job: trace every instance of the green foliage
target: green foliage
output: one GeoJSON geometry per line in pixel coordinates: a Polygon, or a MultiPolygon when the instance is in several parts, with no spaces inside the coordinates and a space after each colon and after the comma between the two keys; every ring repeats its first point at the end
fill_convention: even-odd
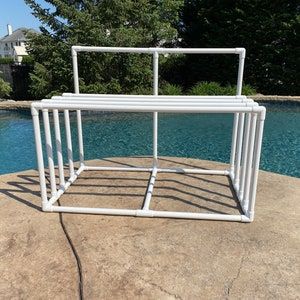
{"type": "Polygon", "coordinates": [[[28,55],[29,56],[24,56],[22,59],[22,64],[34,65],[32,64],[34,64],[34,60],[33,57],[32,57],[28,55]]]}
{"type": "MultiPolygon", "coordinates": [[[[219,83],[215,82],[199,82],[188,91],[189,96],[190,95],[236,95],[236,85],[231,85],[221,86],[219,83]]],[[[250,85],[246,84],[247,85],[243,85],[242,95],[252,95],[256,94],[256,90],[252,87],[250,85]]]]}
{"type": "Polygon", "coordinates": [[[219,83],[215,82],[207,82],[203,81],[205,82],[200,82],[198,83],[189,90],[189,95],[222,95],[224,94],[224,90],[220,85],[219,83]]]}
{"type": "Polygon", "coordinates": [[[14,63],[14,59],[11,57],[0,57],[0,64],[10,64],[14,63]]]}
{"type": "MultiPolygon", "coordinates": [[[[297,82],[300,67],[299,38],[300,21],[299,12],[299,2],[293,0],[273,1],[269,0],[265,1],[258,0],[246,1],[223,1],[201,0],[187,0],[181,14],[181,20],[179,28],[180,34],[183,39],[182,47],[246,47],[247,55],[245,63],[245,81],[256,87],[261,92],[267,94],[300,94],[300,86],[297,82]]],[[[200,81],[206,80],[219,82],[223,85],[229,82],[234,83],[236,79],[236,71],[237,58],[229,55],[210,56],[202,55],[187,56],[184,68],[180,70],[181,77],[186,86],[191,86],[200,81]]]]}
{"type": "Polygon", "coordinates": [[[167,83],[161,86],[159,93],[162,95],[182,95],[182,87],[178,85],[167,83]]]}
{"type": "MultiPolygon", "coordinates": [[[[255,88],[248,84],[244,84],[242,88],[242,95],[246,95],[246,96],[250,95],[254,95],[258,93],[257,92],[255,88]]],[[[235,87],[236,89],[236,86],[235,87]]]]}
{"type": "Polygon", "coordinates": [[[52,91],[51,80],[52,82],[51,74],[52,73],[48,72],[47,68],[41,64],[37,63],[35,63],[33,73],[31,73],[30,78],[31,81],[30,86],[30,90],[33,97],[37,99],[40,99],[47,95],[48,96],[50,96],[52,91]]]}
{"type": "Polygon", "coordinates": [[[138,95],[153,95],[153,88],[151,87],[138,87],[138,86],[129,94],[138,95]]]}
{"type": "MultiPolygon", "coordinates": [[[[244,84],[242,88],[242,95],[247,95],[245,96],[253,95],[257,94],[256,89],[251,86],[248,84],[244,84]]],[[[224,87],[223,88],[223,95],[236,95],[237,87],[236,85],[228,85],[224,87]]]]}
{"type": "MultiPolygon", "coordinates": [[[[139,0],[105,0],[101,1],[87,0],[52,0],[46,1],[54,7],[49,10],[42,7],[37,0],[25,0],[37,18],[43,23],[40,35],[28,34],[30,40],[28,50],[35,62],[41,65],[47,70],[50,82],[45,86],[44,96],[51,90],[60,91],[73,90],[71,59],[70,50],[72,45],[118,46],[133,47],[151,47],[169,45],[177,38],[177,31],[175,27],[179,19],[179,10],[184,0],[167,0],[161,1],[139,0]]],[[[81,91],[98,91],[131,93],[141,89],[150,89],[152,85],[152,65],[151,56],[143,54],[116,54],[80,53],[78,57],[79,63],[79,73],[81,85],[81,91]]],[[[35,78],[31,86],[34,94],[41,94],[41,83],[35,78]],[[39,87],[34,87],[37,82],[39,87]]],[[[33,76],[38,77],[38,71],[35,67],[33,76]]]]}
{"type": "Polygon", "coordinates": [[[10,95],[12,91],[12,89],[9,83],[5,81],[1,78],[0,79],[0,98],[2,98],[10,96],[10,95]]]}

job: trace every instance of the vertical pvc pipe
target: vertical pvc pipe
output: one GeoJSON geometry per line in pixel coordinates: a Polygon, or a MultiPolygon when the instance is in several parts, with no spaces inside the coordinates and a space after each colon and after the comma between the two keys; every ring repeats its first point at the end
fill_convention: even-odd
{"type": "MultiPolygon", "coordinates": [[[[239,119],[240,114],[236,113],[234,115],[233,129],[232,136],[231,152],[230,163],[230,173],[231,171],[232,178],[236,179],[236,177],[234,173],[235,162],[236,150],[237,137],[239,129],[238,127],[239,119]]],[[[239,62],[238,73],[237,86],[236,95],[239,96],[242,94],[243,72],[244,74],[244,63],[246,52],[244,48],[243,50],[239,55],[239,62]]]]}
{"type": "Polygon", "coordinates": [[[59,118],[59,114],[57,109],[54,109],[53,112],[54,125],[55,133],[56,145],[57,155],[58,165],[59,177],[60,187],[63,187],[65,184],[64,173],[63,158],[61,141],[60,124],[59,118]]]}
{"type": "Polygon", "coordinates": [[[43,109],[42,114],[43,112],[44,127],[45,131],[46,149],[46,151],[48,159],[48,165],[50,178],[51,196],[55,196],[57,192],[56,185],[56,181],[54,164],[52,143],[50,126],[49,119],[49,114],[47,109],[43,109]]]}
{"type": "MultiPolygon", "coordinates": [[[[76,111],[77,119],[78,141],[79,150],[79,154],[80,166],[84,166],[84,150],[83,141],[82,126],[81,111],[79,110],[76,111]]],[[[74,90],[75,94],[79,94],[79,85],[78,66],[77,53],[75,49],[72,46],[72,58],[73,68],[74,86],[74,90]]]]}
{"type": "Polygon", "coordinates": [[[242,152],[243,141],[244,123],[245,114],[244,113],[240,113],[239,116],[238,129],[236,145],[236,156],[234,172],[235,175],[234,180],[234,185],[235,185],[237,190],[239,190],[240,180],[240,168],[242,152]]]}
{"type": "Polygon", "coordinates": [[[237,137],[238,129],[239,115],[240,114],[236,113],[234,115],[233,127],[232,136],[231,150],[230,163],[230,172],[231,174],[233,179],[235,179],[235,175],[234,171],[235,163],[236,149],[237,137]]]}
{"type": "Polygon", "coordinates": [[[247,158],[246,171],[245,179],[244,198],[244,207],[245,211],[249,211],[248,205],[249,201],[249,195],[250,187],[252,172],[252,166],[254,150],[255,135],[257,119],[257,113],[252,114],[252,119],[250,131],[250,137],[249,141],[247,158]]]}
{"type": "Polygon", "coordinates": [[[47,210],[48,205],[48,201],[46,185],[45,176],[44,164],[42,148],[41,136],[39,118],[38,110],[32,107],[31,110],[32,115],[33,119],[33,124],[35,140],[36,149],[37,161],[39,176],[40,189],[42,202],[42,208],[44,211],[47,210]]]}
{"type": "MultiPolygon", "coordinates": [[[[158,165],[158,118],[158,114],[159,113],[155,112],[153,114],[153,165],[156,166],[158,165]]],[[[158,52],[154,52],[153,55],[153,95],[158,95],[158,64],[159,56],[158,52]]]]}
{"type": "Polygon", "coordinates": [[[244,48],[243,50],[239,55],[239,66],[238,71],[237,88],[237,92],[236,90],[237,95],[241,95],[242,93],[243,76],[244,70],[244,63],[246,54],[246,50],[244,48]]]}
{"type": "Polygon", "coordinates": [[[69,112],[68,110],[64,110],[65,127],[66,133],[67,148],[68,158],[69,169],[69,173],[70,179],[74,174],[74,168],[73,159],[72,140],[71,136],[70,123],[69,112]]]}
{"type": "Polygon", "coordinates": [[[254,217],[254,210],[256,198],[257,186],[258,175],[259,171],[259,167],[261,151],[264,124],[265,114],[265,110],[261,112],[259,121],[257,125],[258,125],[256,136],[255,145],[256,145],[255,149],[253,167],[253,171],[252,184],[249,199],[249,206],[248,215],[251,221],[253,221],[254,217]]]}
{"type": "Polygon", "coordinates": [[[239,194],[239,198],[243,201],[244,193],[245,182],[246,168],[248,154],[249,138],[250,129],[252,114],[247,114],[245,130],[243,144],[242,166],[241,169],[241,177],[239,194]]]}

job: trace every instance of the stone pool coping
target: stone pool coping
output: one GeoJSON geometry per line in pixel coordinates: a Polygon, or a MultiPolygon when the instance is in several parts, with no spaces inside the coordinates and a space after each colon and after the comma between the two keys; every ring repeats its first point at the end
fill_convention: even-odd
{"type": "MultiPolygon", "coordinates": [[[[249,224],[227,222],[104,216],[98,215],[62,214],[63,223],[81,260],[84,296],[88,299],[239,299],[296,299],[300,297],[299,274],[300,213],[299,209],[300,189],[300,179],[262,171],[259,175],[259,180],[255,221],[249,224]]],[[[61,226],[59,213],[41,213],[37,170],[31,170],[0,176],[0,284],[2,298],[53,299],[53,294],[62,299],[78,299],[78,268],[74,257],[61,226]]],[[[132,172],[128,181],[121,173],[92,172],[84,177],[61,198],[62,205],[83,203],[87,205],[99,205],[108,201],[115,205],[135,205],[143,195],[144,186],[148,178],[132,172]]],[[[162,199],[161,204],[183,209],[193,205],[200,209],[209,205],[216,205],[222,196],[226,209],[232,209],[228,186],[223,176],[195,176],[171,174],[157,178],[158,184],[153,196],[162,199]]],[[[199,166],[211,168],[224,167],[224,164],[200,160],[163,157],[161,163],[199,166]]],[[[111,158],[98,162],[102,164],[134,164],[149,163],[146,158],[111,158]]]]}
{"type": "MultiPolygon", "coordinates": [[[[249,97],[256,101],[260,102],[289,103],[300,103],[300,96],[286,96],[266,95],[254,95],[249,97]]],[[[30,106],[33,101],[24,101],[4,100],[4,101],[0,99],[0,110],[29,110],[30,106]]]]}

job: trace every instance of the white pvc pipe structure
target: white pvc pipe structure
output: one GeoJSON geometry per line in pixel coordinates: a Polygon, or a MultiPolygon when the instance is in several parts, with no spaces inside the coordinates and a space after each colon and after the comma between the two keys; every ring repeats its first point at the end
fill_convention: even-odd
{"type": "Polygon", "coordinates": [[[256,102],[241,95],[245,53],[244,48],[210,49],[195,49],[131,48],[90,47],[74,46],[72,52],[75,94],[67,93],[37,102],[32,103],[32,111],[42,203],[43,211],[85,213],[149,217],[161,217],[250,222],[254,219],[254,211],[261,146],[266,108],[259,106],[256,102]],[[234,115],[230,168],[221,170],[192,169],[175,167],[165,168],[159,168],[157,148],[158,140],[158,116],[159,112],[172,113],[229,113],[234,115]],[[153,165],[149,167],[111,167],[91,166],[84,164],[84,147],[82,127],[81,111],[149,112],[153,114],[153,165]],[[184,53],[239,54],[239,67],[236,96],[158,96],[158,61],[160,53],[184,53]],[[164,211],[153,211],[150,206],[156,178],[159,172],[176,173],[189,173],[196,174],[229,176],[243,212],[241,215],[234,215],[164,211]],[[80,94],[77,58],[77,53],[82,51],[92,52],[137,53],[148,53],[153,55],[153,95],[124,95],[80,94]],[[56,202],[72,184],[82,172],[91,171],[119,171],[150,172],[150,177],[143,205],[139,210],[123,209],[56,206],[56,202]],[[76,111],[79,155],[79,167],[75,172],[73,157],[73,145],[69,111],[76,111]],[[51,197],[48,198],[45,175],[41,134],[39,120],[39,111],[42,111],[43,117],[50,182],[51,197]],[[65,173],[63,162],[59,115],[59,111],[64,113],[69,172],[69,177],[65,173]],[[49,113],[53,113],[55,140],[57,154],[59,187],[57,190],[56,174],[55,172],[49,113]]]}

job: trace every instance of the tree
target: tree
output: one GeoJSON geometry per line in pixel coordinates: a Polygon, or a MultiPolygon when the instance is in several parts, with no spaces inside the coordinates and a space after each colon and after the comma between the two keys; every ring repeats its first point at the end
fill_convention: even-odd
{"type": "MultiPolygon", "coordinates": [[[[183,0],[137,0],[45,0],[51,5],[51,9],[44,8],[35,0],[25,0],[32,10],[34,15],[42,22],[41,35],[30,35],[28,50],[36,63],[31,79],[32,81],[31,87],[36,96],[40,97],[44,95],[73,90],[71,60],[71,45],[117,46],[134,47],[146,47],[172,44],[177,38],[176,26],[179,18],[179,9],[183,0]],[[44,94],[40,88],[45,87],[44,94]]],[[[150,88],[152,79],[151,62],[151,56],[143,54],[119,54],[79,53],[79,64],[80,86],[82,92],[106,92],[117,93],[122,91],[123,93],[134,92],[142,88],[146,89],[150,88]]]]}
{"type": "Polygon", "coordinates": [[[0,98],[7,97],[11,94],[12,90],[11,86],[10,85],[10,84],[0,77],[0,98]]]}
{"type": "MultiPolygon", "coordinates": [[[[299,34],[299,2],[292,0],[275,1],[270,0],[221,1],[203,0],[186,0],[181,16],[180,35],[183,39],[183,46],[188,47],[245,47],[247,51],[245,74],[245,81],[255,87],[262,93],[296,95],[300,92],[297,77],[300,65],[299,44],[297,38],[299,34]]],[[[225,55],[216,57],[208,56],[189,56],[185,62],[185,66],[179,70],[186,80],[186,85],[189,86],[198,81],[204,80],[217,81],[224,84],[229,83],[234,83],[236,69],[232,67],[235,61],[230,57],[225,55]],[[188,70],[184,67],[188,65],[188,70]]]]}

